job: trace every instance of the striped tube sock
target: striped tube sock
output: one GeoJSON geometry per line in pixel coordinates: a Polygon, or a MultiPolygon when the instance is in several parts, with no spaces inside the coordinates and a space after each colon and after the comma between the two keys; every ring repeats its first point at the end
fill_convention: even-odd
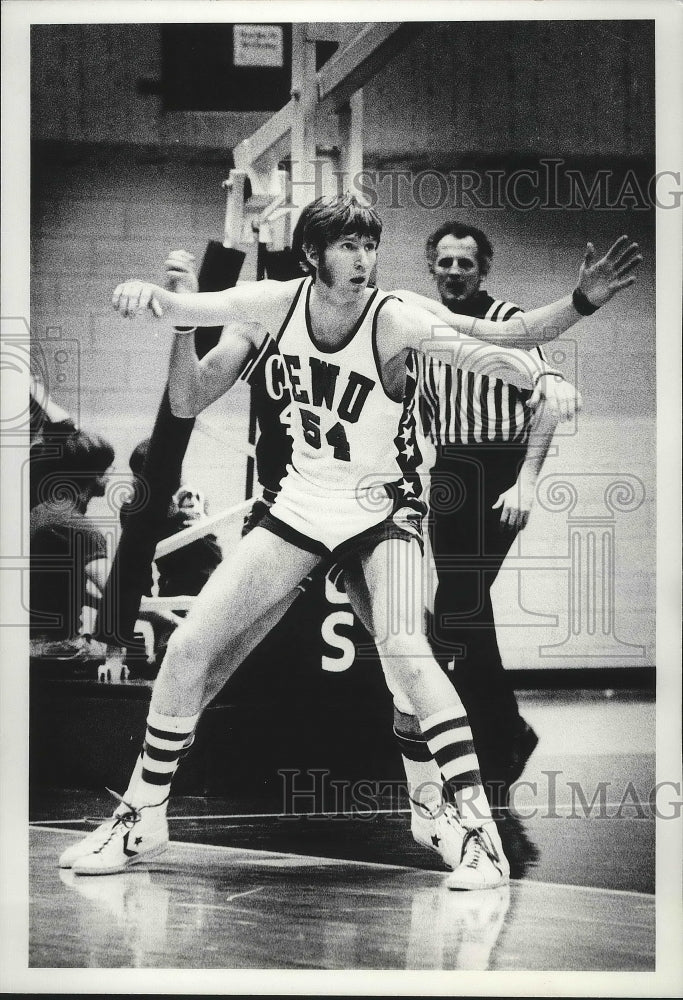
{"type": "Polygon", "coordinates": [[[467,716],[461,705],[452,705],[419,721],[427,743],[440,770],[444,784],[444,797],[456,804],[465,825],[478,826],[492,818],[483,787],[477,757],[467,716]]]}
{"type": "Polygon", "coordinates": [[[424,738],[421,733],[403,732],[395,723],[394,732],[401,754],[407,781],[408,794],[414,807],[418,807],[416,811],[423,816],[425,811],[432,816],[442,805],[442,783],[439,769],[424,738]]]}
{"type": "Polygon", "coordinates": [[[150,708],[147,720],[147,727],[141,761],[141,768],[139,778],[136,782],[131,781],[130,788],[133,806],[162,804],[168,798],[171,783],[181,758],[194,740],[194,732],[199,716],[181,717],[163,715],[150,708]]]}
{"type": "MultiPolygon", "coordinates": [[[[141,778],[143,765],[144,747],[138,755],[127,788],[122,797],[125,803],[130,803],[135,787],[141,778]]],[[[180,763],[185,758],[190,751],[194,742],[195,736],[194,731],[188,740],[184,743],[179,755],[180,763]]],[[[121,811],[125,811],[125,805],[119,807],[121,811]]]]}

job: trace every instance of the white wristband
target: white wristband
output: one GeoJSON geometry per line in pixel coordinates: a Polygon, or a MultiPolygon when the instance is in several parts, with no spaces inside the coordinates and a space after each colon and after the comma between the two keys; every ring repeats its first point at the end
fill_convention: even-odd
{"type": "Polygon", "coordinates": [[[540,379],[543,377],[551,375],[559,377],[561,380],[565,380],[565,376],[561,371],[554,369],[546,369],[536,372],[533,379],[533,386],[535,387],[540,379]]]}

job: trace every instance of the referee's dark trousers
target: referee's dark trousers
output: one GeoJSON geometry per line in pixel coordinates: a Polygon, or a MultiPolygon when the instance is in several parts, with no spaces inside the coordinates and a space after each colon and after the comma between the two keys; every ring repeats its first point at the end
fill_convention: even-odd
{"type": "Polygon", "coordinates": [[[430,623],[430,640],[436,657],[444,668],[454,659],[454,670],[448,672],[467,710],[484,778],[490,781],[498,780],[504,773],[514,735],[521,724],[514,689],[503,667],[496,634],[490,589],[518,532],[501,525],[501,509],[492,509],[499,495],[515,483],[525,454],[525,447],[508,444],[438,445],[436,462],[431,474],[431,494],[430,536],[438,577],[433,619],[430,623]]]}

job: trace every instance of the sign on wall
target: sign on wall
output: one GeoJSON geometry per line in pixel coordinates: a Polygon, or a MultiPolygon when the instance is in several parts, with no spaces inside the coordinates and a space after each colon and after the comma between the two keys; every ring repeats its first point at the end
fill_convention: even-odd
{"type": "Polygon", "coordinates": [[[233,27],[233,66],[245,66],[281,68],[284,64],[284,41],[282,28],[278,25],[240,24],[233,27]]]}

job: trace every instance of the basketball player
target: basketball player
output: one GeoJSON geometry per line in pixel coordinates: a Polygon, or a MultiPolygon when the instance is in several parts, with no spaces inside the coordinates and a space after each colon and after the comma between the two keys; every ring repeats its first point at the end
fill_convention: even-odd
{"type": "MultiPolygon", "coordinates": [[[[291,457],[291,439],[287,431],[290,415],[291,398],[288,390],[277,377],[279,350],[271,337],[261,350],[252,349],[239,376],[250,387],[252,406],[260,431],[255,448],[256,466],[261,495],[256,499],[245,524],[245,533],[257,524],[272,505],[291,457]]],[[[543,395],[543,405],[534,412],[549,421],[554,429],[559,420],[569,416],[578,402],[574,388],[556,378],[540,380],[539,385],[543,395]]],[[[174,291],[198,291],[198,280],[192,255],[183,250],[171,251],[166,260],[166,287],[174,291]]],[[[413,784],[414,794],[437,798],[440,804],[440,777],[429,752],[430,779],[425,769],[406,760],[406,767],[415,769],[417,777],[413,784]]],[[[413,816],[414,832],[421,843],[444,855],[445,843],[435,837],[432,816],[415,812],[413,816]]],[[[284,600],[258,631],[249,637],[255,646],[278,621],[308,582],[308,578],[291,593],[289,602],[284,600]]],[[[292,240],[292,258],[304,273],[310,273],[302,248],[301,230],[303,219],[299,219],[292,240]]],[[[220,670],[215,678],[210,677],[205,688],[204,708],[208,705],[226,680],[220,670]]],[[[406,748],[406,719],[402,731],[397,708],[398,739],[402,750],[425,756],[425,746],[414,747],[415,739],[406,748]]],[[[415,359],[411,358],[406,375],[406,395],[410,400],[417,389],[415,359]]],[[[225,340],[243,334],[237,323],[223,329],[222,336],[225,340]]],[[[413,720],[415,736],[420,733],[418,721],[413,720]]],[[[316,572],[326,573],[328,567],[324,563],[316,572]]],[[[524,394],[519,390],[525,402],[530,392],[524,394]]],[[[514,390],[505,385],[504,393],[514,390]]],[[[470,308],[464,308],[463,313],[470,313],[470,308]]],[[[475,739],[479,758],[481,752],[475,739]]],[[[337,566],[331,572],[337,576],[337,566]]]]}
{"type": "MultiPolygon", "coordinates": [[[[260,431],[256,447],[256,464],[261,495],[255,502],[244,530],[254,528],[272,505],[291,457],[291,440],[286,431],[291,401],[289,391],[274,374],[277,370],[278,347],[270,337],[262,351],[252,350],[239,377],[250,386],[253,407],[260,431]]],[[[415,808],[412,815],[412,832],[417,841],[440,854],[449,866],[453,866],[448,841],[435,836],[434,816],[439,814],[442,796],[439,771],[422,740],[418,720],[395,707],[395,724],[412,797],[418,807],[423,798],[428,810],[415,808]]],[[[170,252],[166,261],[167,288],[176,291],[198,291],[198,283],[193,256],[182,250],[170,252]]],[[[553,429],[564,413],[568,413],[566,396],[572,397],[572,410],[576,399],[573,388],[554,378],[540,383],[554,394],[534,415],[549,422],[553,429]]],[[[508,688],[515,710],[515,719],[519,718],[511,685],[501,691],[491,686],[491,680],[498,680],[493,667],[481,670],[484,679],[480,685],[487,699],[502,713],[509,705],[508,688]]],[[[249,636],[255,646],[288,609],[289,603],[284,600],[256,634],[249,636]]],[[[224,674],[220,671],[207,679],[203,707],[207,706],[225,682],[224,674]]],[[[301,269],[310,273],[302,252],[301,219],[295,229],[292,241],[292,255],[295,260],[301,259],[301,269]]],[[[406,395],[410,400],[417,389],[415,359],[411,358],[406,375],[406,395]]],[[[238,326],[234,324],[222,330],[225,339],[241,335],[238,326]]],[[[475,734],[475,744],[481,764],[482,755],[479,743],[486,732],[475,734]]],[[[499,383],[506,400],[515,390],[506,384],[499,383]]],[[[531,392],[519,390],[518,395],[525,403],[531,392]]],[[[292,603],[307,581],[289,595],[292,603]]],[[[493,738],[501,740],[503,735],[490,727],[493,738]]],[[[520,308],[510,306],[508,312],[517,313],[520,308]]],[[[467,302],[463,314],[472,312],[467,302]]],[[[505,760],[510,756],[509,748],[505,747],[505,760]]],[[[483,696],[474,707],[479,709],[483,696]]],[[[324,564],[320,568],[324,573],[328,567],[324,564]]],[[[434,364],[443,367],[439,360],[434,364]]]]}
{"type": "MultiPolygon", "coordinates": [[[[127,281],[114,291],[113,306],[128,318],[148,311],[177,325],[222,325],[235,321],[245,323],[240,354],[232,340],[223,352],[220,345],[199,363],[192,337],[176,336],[172,351],[169,382],[170,405],[178,416],[193,417],[228,388],[252,347],[261,348],[274,331],[281,358],[278,374],[292,395],[293,458],[271,511],[239,544],[231,560],[219,565],[174,635],[154,686],[143,753],[113,819],[69,851],[75,874],[109,874],[162,852],[168,844],[166,808],[172,777],[197,725],[208,670],[223,657],[227,677],[237,666],[223,654],[325,557],[357,564],[362,574],[375,633],[391,683],[411,705],[442,774],[448,800],[440,818],[462,836],[461,860],[446,882],[451,889],[493,888],[508,881],[509,870],[481,783],[477,760],[462,703],[432,657],[426,637],[410,630],[409,619],[422,620],[420,502],[412,476],[408,441],[415,416],[402,406],[406,352],[425,349],[433,339],[434,320],[419,309],[367,285],[375,263],[382,224],[376,214],[350,196],[318,200],[304,209],[304,247],[315,277],[292,282],[258,282],[215,293],[177,294],[146,282],[127,281]],[[390,567],[407,554],[415,557],[401,560],[409,577],[398,593],[393,591],[390,567]]],[[[525,323],[481,323],[476,332],[492,341],[523,345],[551,339],[630,284],[640,257],[624,237],[600,261],[584,260],[574,295],[525,315],[525,323]]],[[[457,334],[453,351],[459,365],[507,377],[522,387],[531,388],[544,371],[530,369],[528,353],[494,349],[467,335],[471,323],[447,311],[447,323],[457,334]]]]}

